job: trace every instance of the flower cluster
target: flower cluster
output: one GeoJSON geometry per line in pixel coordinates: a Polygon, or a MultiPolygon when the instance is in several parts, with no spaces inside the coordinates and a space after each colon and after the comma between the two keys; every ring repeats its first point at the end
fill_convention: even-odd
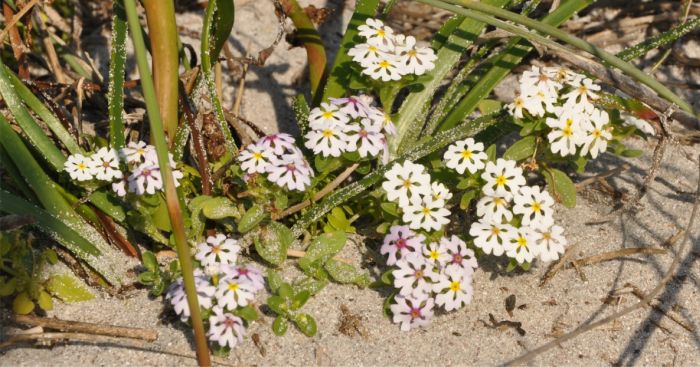
{"type": "Polygon", "coordinates": [[[435,68],[434,62],[437,58],[433,49],[426,47],[420,47],[416,45],[416,38],[394,33],[393,29],[387,26],[380,20],[369,18],[365,24],[358,27],[359,35],[365,38],[367,42],[358,44],[348,51],[348,55],[363,68],[362,73],[367,75],[376,80],[389,81],[396,81],[409,74],[421,75],[435,68]]]}
{"type": "Polygon", "coordinates": [[[541,68],[533,66],[531,70],[524,72],[520,80],[520,96],[516,97],[513,103],[508,106],[511,114],[515,117],[521,119],[529,116],[546,118],[545,123],[551,129],[547,136],[552,152],[564,156],[580,154],[582,156],[589,154],[594,159],[607,149],[607,144],[612,138],[609,115],[606,111],[597,108],[594,103],[599,97],[596,92],[600,91],[600,86],[595,84],[591,79],[563,68],[541,68]]]}
{"type": "MultiPolygon", "coordinates": [[[[199,304],[203,308],[210,311],[208,336],[211,342],[215,342],[222,347],[232,348],[242,341],[245,331],[244,321],[233,313],[237,308],[247,306],[254,298],[256,293],[265,288],[265,282],[261,271],[253,265],[235,264],[241,249],[236,240],[221,234],[207,238],[206,242],[199,244],[195,256],[205,271],[198,268],[195,272],[195,283],[199,304]]],[[[166,297],[184,323],[189,319],[190,314],[182,278],[178,278],[169,288],[166,297]]]]}
{"type": "Polygon", "coordinates": [[[468,248],[465,242],[456,236],[441,238],[439,242],[427,243],[426,238],[405,226],[393,226],[385,237],[380,252],[387,255],[387,265],[395,267],[391,272],[394,286],[398,291],[394,299],[395,303],[390,306],[393,316],[393,322],[401,324],[401,330],[407,331],[412,328],[428,325],[433,316],[435,305],[443,307],[445,311],[454,311],[470,303],[473,295],[472,279],[477,263],[474,252],[468,248]]]}
{"type": "Polygon", "coordinates": [[[415,230],[422,229],[428,231],[437,231],[450,222],[448,218],[450,211],[445,208],[447,202],[452,196],[451,192],[440,182],[431,182],[431,177],[426,171],[424,166],[406,160],[403,164],[397,163],[385,174],[385,180],[382,185],[387,195],[388,199],[397,203],[403,214],[402,219],[410,228],[415,230]]]}
{"type": "Polygon", "coordinates": [[[362,158],[377,156],[381,151],[388,155],[388,149],[385,134],[393,135],[396,131],[389,115],[372,105],[372,98],[364,95],[341,98],[331,98],[328,103],[324,103],[310,111],[309,120],[310,131],[305,135],[306,141],[305,146],[315,153],[326,157],[330,156],[337,157],[346,152],[353,152],[357,151],[362,158]]]}
{"type": "MultiPolygon", "coordinates": [[[[78,154],[70,155],[64,165],[64,169],[72,179],[79,181],[86,181],[95,180],[111,182],[113,191],[120,196],[126,195],[127,191],[138,195],[153,194],[163,189],[163,183],[155,147],[139,140],[139,142],[130,142],[126,147],[119,150],[105,147],[101,148],[95,153],[88,157],[78,154]],[[127,168],[126,172],[122,172],[122,167],[127,168]]],[[[182,172],[176,170],[176,164],[169,152],[169,160],[176,186],[180,185],[179,181],[183,176],[182,172]]]]}
{"type": "Polygon", "coordinates": [[[295,144],[295,140],[291,135],[284,133],[279,133],[266,136],[242,150],[238,158],[241,164],[241,168],[249,175],[258,174],[267,174],[267,179],[279,186],[291,190],[304,191],[311,183],[313,171],[300,150],[295,144]]]}

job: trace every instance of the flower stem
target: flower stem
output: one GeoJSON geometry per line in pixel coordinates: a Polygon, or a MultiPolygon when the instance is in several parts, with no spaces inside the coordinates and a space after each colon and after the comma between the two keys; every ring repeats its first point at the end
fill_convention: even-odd
{"type": "MultiPolygon", "coordinates": [[[[182,270],[182,276],[191,315],[191,321],[194,332],[198,364],[202,366],[211,366],[210,356],[200,312],[195,285],[189,246],[186,239],[183,220],[173,177],[168,158],[168,150],[153,82],[151,78],[144,41],[140,28],[135,0],[124,0],[125,6],[139,71],[143,93],[150,121],[150,131],[157,153],[160,170],[164,184],[167,207],[176,244],[177,251],[182,270]]],[[[177,93],[177,84],[174,92],[177,93]]]]}

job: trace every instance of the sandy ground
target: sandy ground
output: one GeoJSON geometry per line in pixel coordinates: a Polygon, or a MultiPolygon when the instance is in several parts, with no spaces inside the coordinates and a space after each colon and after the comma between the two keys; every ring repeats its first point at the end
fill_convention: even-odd
{"type": "MultiPolygon", "coordinates": [[[[318,335],[309,339],[292,328],[285,337],[275,337],[269,328],[273,318],[266,315],[247,330],[249,335],[258,334],[264,352],[249,338],[230,355],[231,362],[248,365],[492,365],[505,362],[526,352],[583,323],[591,322],[637,302],[636,296],[623,291],[618,299],[609,300],[611,292],[624,290],[628,282],[648,292],[662,278],[680,244],[675,242],[667,254],[646,256],[635,255],[576,269],[563,269],[544,287],[538,285],[548,267],[538,263],[528,272],[505,273],[504,264],[487,257],[482,258],[474,279],[474,299],[471,305],[450,314],[439,315],[428,329],[403,332],[382,315],[383,292],[331,284],[304,308],[318,320],[318,335]],[[361,319],[359,327],[363,335],[344,335],[342,304],[361,319]],[[515,330],[490,327],[489,313],[497,320],[520,321],[525,334],[521,336],[515,330]],[[510,317],[505,310],[504,299],[515,294],[517,307],[510,317]]],[[[552,349],[535,360],[534,365],[675,365],[690,366],[700,364],[700,267],[697,260],[700,255],[700,225],[692,233],[690,250],[680,254],[683,269],[658,296],[660,308],[692,331],[654,309],[643,309],[552,349]]],[[[659,175],[642,201],[643,209],[633,215],[609,215],[616,201],[593,184],[584,190],[575,209],[558,208],[556,215],[574,249],[574,259],[630,247],[657,247],[686,226],[698,177],[697,162],[700,147],[672,146],[665,158],[659,175]]],[[[78,304],[59,304],[49,315],[64,319],[155,329],[159,335],[156,345],[167,350],[189,351],[192,347],[188,329],[174,319],[160,299],[150,299],[145,290],[135,290],[117,299],[101,293],[95,300],[78,304]]],[[[294,130],[289,98],[297,93],[304,70],[304,49],[288,49],[284,40],[263,68],[253,68],[248,74],[242,114],[262,125],[267,131],[294,130]]],[[[110,345],[61,344],[48,348],[19,345],[0,353],[0,364],[5,366],[146,365],[150,366],[195,365],[195,360],[110,345]]],[[[276,21],[268,1],[237,1],[236,30],[232,38],[237,53],[256,52],[274,39],[276,21]]],[[[645,151],[643,158],[626,160],[632,169],[608,181],[620,192],[632,196],[649,166],[653,142],[631,139],[630,144],[645,151]]],[[[592,164],[586,176],[594,175],[622,165],[623,160],[605,155],[592,164]]],[[[376,242],[348,244],[342,254],[360,263],[366,247],[376,248],[376,242]]],[[[334,20],[324,26],[331,39],[347,20],[349,12],[338,10],[334,20]]],[[[180,15],[180,21],[197,21],[197,14],[180,15]]],[[[291,278],[297,274],[291,266],[285,273],[291,278]]],[[[224,89],[228,96],[233,95],[233,87],[224,89]]],[[[0,327],[0,337],[9,330],[0,327]]],[[[339,9],[340,2],[330,6],[339,9]]]]}

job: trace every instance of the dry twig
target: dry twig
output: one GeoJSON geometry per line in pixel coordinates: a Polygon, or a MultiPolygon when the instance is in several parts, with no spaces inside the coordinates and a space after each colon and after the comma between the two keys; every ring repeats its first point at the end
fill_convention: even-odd
{"type": "Polygon", "coordinates": [[[571,266],[576,267],[581,267],[612,260],[617,258],[624,257],[636,254],[665,254],[667,250],[659,248],[638,247],[636,248],[625,248],[596,255],[576,260],[570,262],[571,266]]]}
{"type": "Polygon", "coordinates": [[[540,282],[539,286],[542,287],[548,283],[568,262],[569,264],[569,260],[573,255],[575,250],[578,246],[578,243],[575,243],[572,247],[567,248],[565,252],[558,262],[554,263],[548,270],[545,274],[540,282]]]}
{"type": "Polygon", "coordinates": [[[47,329],[57,330],[64,332],[121,337],[151,341],[157,340],[158,335],[155,330],[140,328],[124,327],[109,325],[63,320],[52,318],[47,318],[30,315],[17,315],[13,317],[13,322],[31,326],[40,326],[47,329]]]}
{"type": "Polygon", "coordinates": [[[0,33],[0,44],[4,43],[4,38],[11,29],[13,29],[17,22],[29,11],[40,1],[38,0],[32,0],[24,6],[20,11],[15,14],[13,18],[9,22],[6,18],[6,23],[4,29],[0,33]]]}

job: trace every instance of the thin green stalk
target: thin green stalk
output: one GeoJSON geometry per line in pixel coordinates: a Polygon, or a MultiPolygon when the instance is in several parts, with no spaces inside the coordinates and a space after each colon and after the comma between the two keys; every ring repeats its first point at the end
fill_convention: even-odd
{"type": "Polygon", "coordinates": [[[616,55],[616,56],[625,61],[630,61],[638,58],[650,51],[650,50],[658,48],[675,41],[690,32],[700,27],[700,17],[698,18],[694,18],[662,33],[658,34],[639,43],[634,46],[625,49],[616,55]]]}
{"type": "MultiPolygon", "coordinates": [[[[200,366],[210,366],[211,362],[203,324],[201,317],[194,278],[192,262],[190,256],[190,248],[187,241],[177,193],[168,156],[168,149],[163,128],[154,85],[150,75],[150,70],[147,58],[144,40],[141,33],[135,0],[125,0],[125,6],[129,27],[131,31],[144,97],[150,121],[151,133],[156,149],[165,192],[167,206],[177,250],[178,256],[182,269],[183,282],[187,297],[195,339],[197,359],[200,366]]],[[[177,84],[174,92],[177,93],[177,84]]]]}
{"type": "Polygon", "coordinates": [[[126,40],[128,32],[124,7],[123,0],[115,0],[113,3],[112,36],[112,45],[109,69],[109,84],[107,97],[108,101],[109,122],[110,130],[110,145],[112,148],[119,149],[123,147],[125,143],[123,114],[124,100],[124,76],[126,57],[126,40]]]}
{"type": "Polygon", "coordinates": [[[556,38],[566,43],[601,59],[637,80],[650,88],[662,97],[675,104],[687,112],[695,114],[690,104],[683,100],[662,84],[639,69],[615,56],[583,40],[557,28],[536,20],[505,10],[482,3],[469,0],[418,0],[418,1],[464,15],[475,20],[484,22],[512,33],[540,43],[548,47],[569,51],[567,48],[539,34],[524,29],[518,26],[494,18],[499,17],[535,30],[556,38]]]}
{"type": "MultiPolygon", "coordinates": [[[[216,10],[217,1],[209,1],[204,18],[201,39],[201,77],[200,82],[202,82],[207,90],[210,99],[215,111],[214,115],[224,138],[225,145],[228,152],[234,156],[238,154],[238,149],[232,136],[224,115],[222,106],[217,94],[212,73],[210,35],[213,18],[216,10]]],[[[177,89],[177,85],[174,87],[177,89]]]]}
{"type": "MultiPolygon", "coordinates": [[[[177,44],[177,31],[174,4],[174,0],[144,0],[143,4],[145,11],[151,47],[151,53],[153,61],[153,77],[155,85],[156,96],[167,139],[168,145],[173,145],[178,124],[178,86],[179,52],[177,44]]],[[[132,29],[133,33],[141,30],[132,29]]]]}

